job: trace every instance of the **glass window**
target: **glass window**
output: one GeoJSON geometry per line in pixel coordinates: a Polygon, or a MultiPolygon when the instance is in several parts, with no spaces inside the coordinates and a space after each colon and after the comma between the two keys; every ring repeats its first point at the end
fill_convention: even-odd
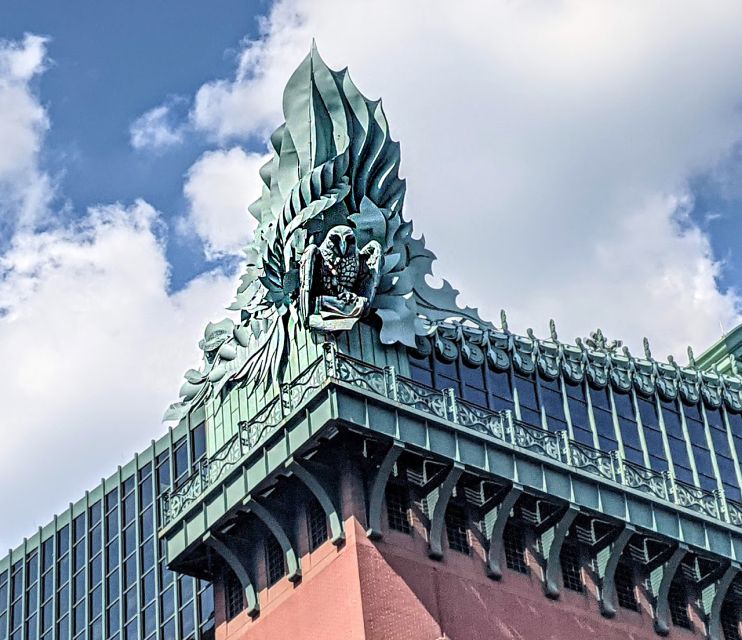
{"type": "Polygon", "coordinates": [[[702,413],[699,405],[682,405],[685,416],[687,428],[696,467],[701,487],[711,491],[716,490],[718,487],[714,470],[711,458],[711,454],[706,436],[702,413]]]}
{"type": "Polygon", "coordinates": [[[244,595],[242,587],[236,575],[231,571],[227,571],[224,580],[226,611],[226,617],[228,621],[237,616],[244,608],[244,595]]]}
{"type": "Polygon", "coordinates": [[[148,506],[152,503],[153,497],[153,492],[152,479],[150,475],[140,483],[140,504],[142,508],[148,506]]]}
{"type": "Polygon", "coordinates": [[[101,504],[99,500],[89,507],[89,524],[91,527],[100,522],[101,518],[101,504]]]}
{"type": "Polygon", "coordinates": [[[591,389],[590,393],[600,449],[607,451],[613,451],[618,448],[610,400],[610,392],[608,387],[601,389],[591,389]]]}
{"type": "Polygon", "coordinates": [[[157,489],[158,495],[165,491],[169,490],[170,486],[170,462],[168,453],[164,453],[157,457],[157,489]]]}
{"type": "Polygon", "coordinates": [[[118,502],[118,488],[115,488],[107,493],[106,492],[105,503],[107,512],[111,510],[117,506],[118,502]]]}
{"type": "Polygon", "coordinates": [[[282,548],[274,536],[269,536],[265,542],[265,548],[267,571],[267,576],[268,586],[271,586],[279,581],[286,573],[285,556],[282,548]]]}
{"type": "Polygon", "coordinates": [[[486,371],[486,380],[489,397],[489,405],[491,409],[498,411],[513,410],[514,406],[511,388],[510,375],[508,371],[497,372],[488,368],[486,371]]]}
{"type": "Polygon", "coordinates": [[[174,587],[170,586],[164,591],[160,597],[160,602],[162,617],[165,620],[169,618],[174,612],[175,608],[174,587]]]}
{"type": "Polygon", "coordinates": [[[545,412],[547,420],[547,426],[550,431],[567,431],[567,426],[561,389],[559,378],[552,380],[539,376],[539,382],[542,402],[545,412]]]}
{"type": "Polygon", "coordinates": [[[42,547],[42,567],[44,571],[46,571],[52,568],[54,564],[54,541],[53,537],[43,542],[42,547]]]}
{"type": "Polygon", "coordinates": [[[69,550],[69,526],[65,525],[57,534],[58,544],[58,555],[61,556],[69,550]]]}
{"type": "Polygon", "coordinates": [[[627,460],[639,465],[644,465],[644,458],[637,424],[633,405],[631,393],[621,393],[614,390],[613,397],[620,428],[624,449],[624,455],[627,460]]]}
{"type": "Polygon", "coordinates": [[[309,542],[309,550],[313,551],[323,544],[328,538],[327,518],[324,510],[316,498],[311,498],[307,506],[307,522],[309,542]]]}
{"type": "Polygon", "coordinates": [[[567,396],[574,436],[575,440],[589,446],[594,446],[593,436],[588,415],[584,384],[579,384],[575,385],[567,383],[565,387],[567,396]]]}
{"type": "Polygon", "coordinates": [[[120,594],[119,583],[119,570],[117,569],[110,574],[107,580],[107,588],[108,600],[112,601],[118,598],[120,594]]]}
{"type": "Polygon", "coordinates": [[[135,484],[135,480],[134,476],[129,476],[123,481],[123,485],[122,489],[124,495],[128,495],[134,491],[135,484]]]}
{"type": "Polygon", "coordinates": [[[410,376],[415,381],[428,386],[432,386],[433,382],[431,360],[430,356],[419,357],[412,351],[408,351],[408,359],[410,367],[410,376]]]}
{"type": "Polygon", "coordinates": [[[120,611],[118,602],[109,607],[107,613],[107,627],[109,636],[119,630],[120,624],[120,611]]]}
{"type": "Polygon", "coordinates": [[[657,410],[654,398],[649,399],[639,396],[637,402],[639,413],[644,431],[644,435],[651,468],[656,471],[666,471],[668,467],[662,436],[659,425],[657,410]]]}
{"type": "Polygon", "coordinates": [[[175,466],[175,472],[176,480],[180,480],[188,471],[188,462],[187,447],[185,442],[181,441],[180,445],[177,446],[174,452],[175,466]]]}
{"type": "Polygon", "coordinates": [[[508,521],[503,532],[503,545],[506,563],[508,568],[517,572],[525,574],[529,573],[526,557],[526,546],[525,533],[521,526],[515,525],[512,521],[508,521]]]}
{"type": "Polygon", "coordinates": [[[82,540],[85,535],[86,529],[85,522],[85,518],[84,514],[76,517],[73,522],[73,530],[74,538],[75,542],[82,540]]]}
{"type": "Polygon", "coordinates": [[[192,453],[194,461],[201,459],[206,454],[206,443],[205,424],[201,423],[191,432],[192,444],[192,453]]]}
{"type": "Polygon", "coordinates": [[[535,380],[533,377],[525,377],[515,373],[514,378],[516,390],[517,388],[521,419],[527,424],[539,427],[541,426],[541,416],[537,399],[535,380]]]}

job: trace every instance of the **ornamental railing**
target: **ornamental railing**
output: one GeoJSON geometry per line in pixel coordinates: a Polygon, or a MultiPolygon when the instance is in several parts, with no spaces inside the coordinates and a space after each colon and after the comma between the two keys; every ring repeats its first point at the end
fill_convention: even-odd
{"type": "Polygon", "coordinates": [[[381,368],[339,353],[333,345],[328,343],[321,358],[317,359],[291,382],[280,386],[278,395],[247,421],[240,422],[238,432],[209,458],[201,462],[188,478],[164,497],[161,507],[161,525],[165,526],[179,517],[194,502],[235,468],[263,441],[276,431],[280,424],[300,406],[310,400],[327,380],[335,380],[404,406],[490,437],[513,449],[554,461],[718,520],[742,527],[742,504],[725,498],[720,492],[707,490],[677,480],[671,474],[650,469],[621,458],[618,452],[606,452],[570,439],[567,431],[554,432],[513,418],[511,411],[493,411],[457,397],[453,389],[440,390],[410,379],[398,376],[394,367],[381,368]]]}

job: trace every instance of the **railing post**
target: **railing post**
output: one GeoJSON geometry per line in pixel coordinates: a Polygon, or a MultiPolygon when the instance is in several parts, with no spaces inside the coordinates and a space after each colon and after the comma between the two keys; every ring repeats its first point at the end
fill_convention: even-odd
{"type": "Polygon", "coordinates": [[[279,388],[280,399],[282,410],[282,416],[287,417],[291,412],[290,384],[281,384],[279,388]]]}
{"type": "Polygon", "coordinates": [[[397,378],[395,366],[384,366],[384,373],[385,385],[387,397],[395,401],[398,399],[397,386],[397,378]]]}
{"type": "Polygon", "coordinates": [[[160,518],[161,526],[169,525],[170,519],[170,511],[169,507],[171,490],[168,490],[166,494],[162,498],[160,501],[160,511],[161,509],[160,518]]]}
{"type": "Polygon", "coordinates": [[[455,423],[458,423],[458,411],[456,403],[456,398],[455,393],[453,388],[445,388],[443,392],[446,409],[447,416],[449,420],[455,423]]]}
{"type": "Polygon", "coordinates": [[[665,479],[665,484],[668,497],[668,501],[677,504],[677,494],[674,477],[669,471],[665,471],[661,473],[665,479]]]}
{"type": "Polygon", "coordinates": [[[624,476],[624,468],[623,461],[618,451],[612,451],[610,455],[612,459],[614,479],[620,484],[625,485],[624,476]]]}
{"type": "Polygon", "coordinates": [[[572,453],[570,444],[569,435],[567,430],[562,430],[558,432],[559,438],[560,436],[562,453],[563,457],[563,461],[571,466],[572,464],[572,453]]]}
{"type": "Polygon", "coordinates": [[[716,496],[717,507],[719,511],[719,519],[720,519],[726,522],[731,522],[727,505],[725,493],[724,493],[723,489],[718,489],[713,492],[716,496]]]}
{"type": "Polygon", "coordinates": [[[512,415],[512,411],[508,409],[504,411],[505,421],[506,426],[504,430],[504,439],[511,444],[515,445],[515,428],[512,415]]]}
{"type": "Polygon", "coordinates": [[[325,370],[326,376],[329,378],[337,377],[337,365],[336,361],[337,353],[337,348],[335,342],[325,342],[323,345],[323,351],[325,370]]]}

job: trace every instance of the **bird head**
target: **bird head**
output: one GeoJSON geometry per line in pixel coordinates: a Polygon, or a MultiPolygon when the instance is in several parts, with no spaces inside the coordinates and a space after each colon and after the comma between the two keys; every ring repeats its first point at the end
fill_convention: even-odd
{"type": "Polygon", "coordinates": [[[345,225],[339,225],[331,228],[321,246],[323,255],[330,255],[339,258],[345,257],[352,254],[356,249],[356,239],[352,229],[345,225]]]}

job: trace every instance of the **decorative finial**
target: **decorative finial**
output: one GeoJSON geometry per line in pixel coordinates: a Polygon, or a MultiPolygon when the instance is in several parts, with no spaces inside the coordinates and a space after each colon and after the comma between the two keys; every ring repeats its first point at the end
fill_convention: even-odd
{"type": "Polygon", "coordinates": [[[529,339],[530,339],[535,342],[536,340],[535,335],[532,328],[528,327],[526,332],[529,339]]]}
{"type": "Polygon", "coordinates": [[[687,346],[687,352],[689,364],[691,367],[696,368],[696,361],[695,359],[693,350],[691,346],[687,346]]]}
{"type": "Polygon", "coordinates": [[[622,351],[625,356],[626,357],[630,359],[632,356],[629,349],[627,345],[625,345],[622,347],[622,351]]]}
{"type": "Polygon", "coordinates": [[[501,327],[503,331],[507,332],[509,331],[508,326],[506,311],[503,309],[500,311],[501,327]]]}
{"type": "Polygon", "coordinates": [[[549,327],[551,340],[555,342],[558,342],[558,336],[554,319],[550,319],[549,322],[549,327]]]}
{"type": "Polygon", "coordinates": [[[614,353],[622,344],[622,342],[618,340],[614,340],[608,341],[599,327],[598,329],[590,334],[590,337],[585,340],[586,344],[593,350],[598,351],[603,351],[609,353],[614,353]]]}
{"type": "Polygon", "coordinates": [[[668,355],[667,358],[668,363],[676,369],[680,369],[673,355],[668,355]]]}
{"type": "Polygon", "coordinates": [[[645,356],[647,360],[651,360],[652,359],[652,355],[649,344],[649,341],[647,337],[643,337],[643,345],[645,356]]]}

